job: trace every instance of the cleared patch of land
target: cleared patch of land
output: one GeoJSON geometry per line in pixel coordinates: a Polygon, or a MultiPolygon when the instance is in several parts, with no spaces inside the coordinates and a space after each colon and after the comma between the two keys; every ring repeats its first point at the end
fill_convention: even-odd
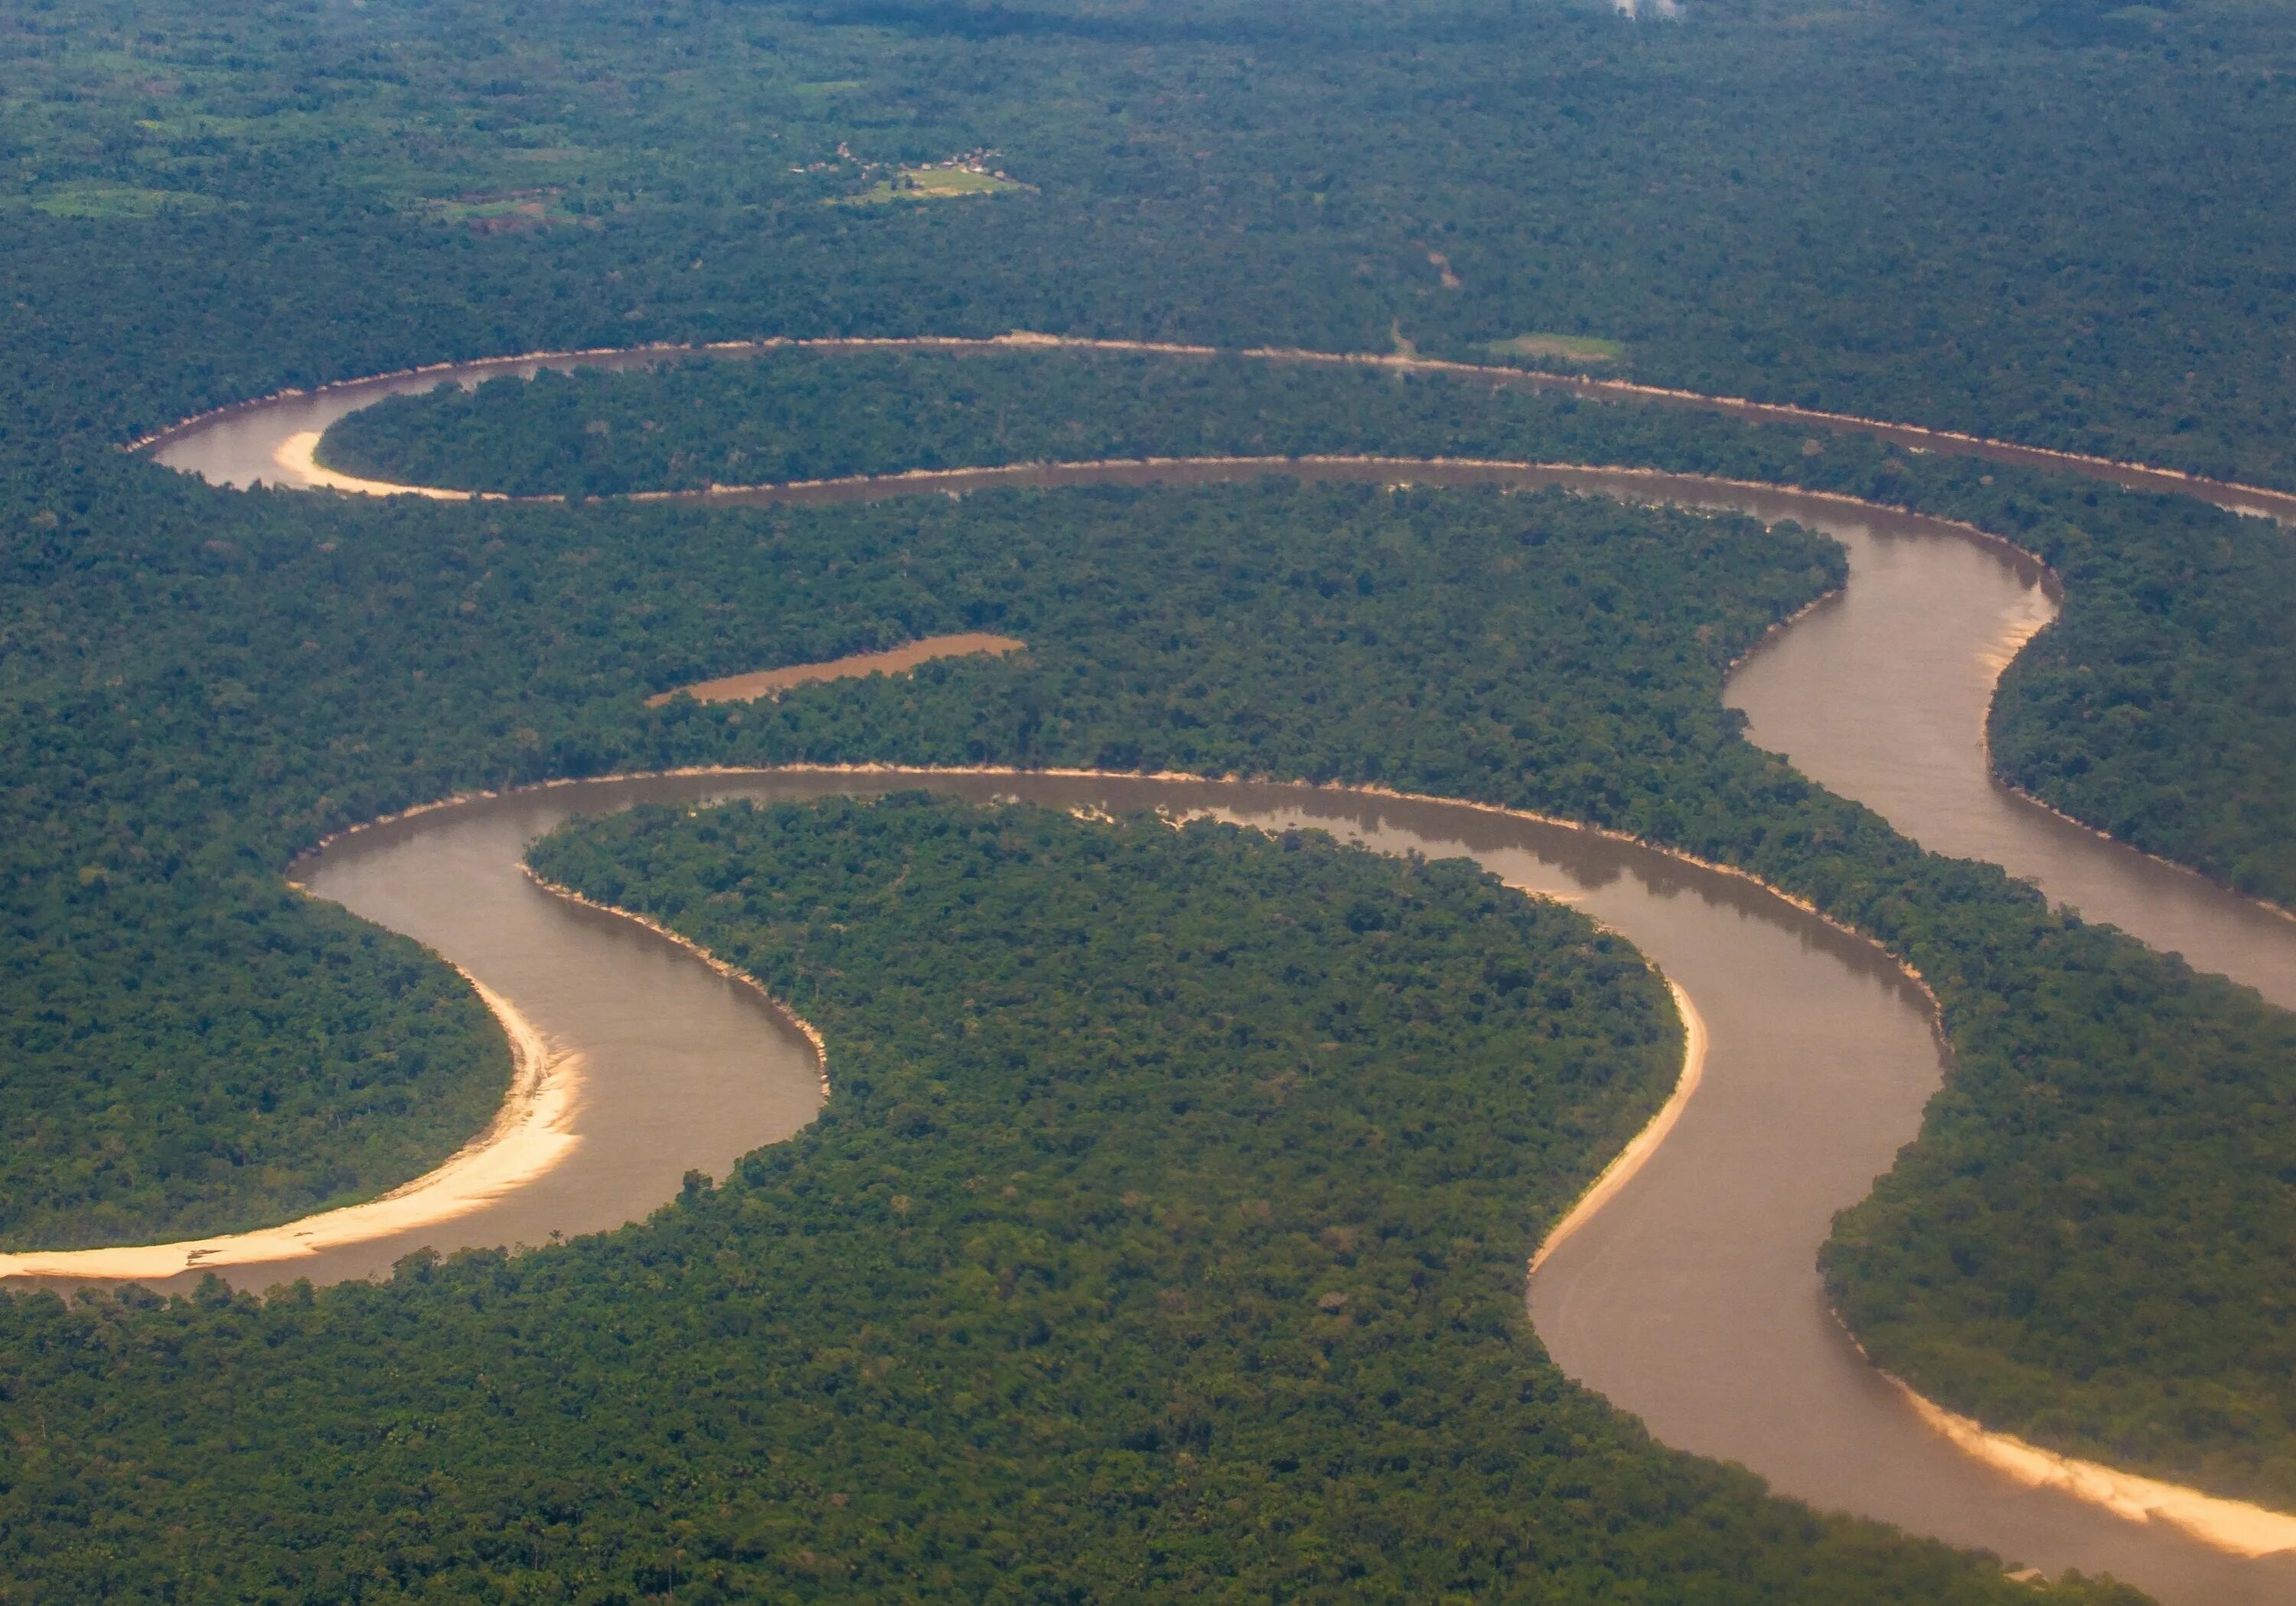
{"type": "Polygon", "coordinates": [[[563,191],[555,186],[497,192],[473,192],[452,198],[426,198],[420,203],[424,212],[437,220],[466,225],[477,232],[488,234],[544,228],[554,223],[575,221],[561,202],[563,191]]]}
{"type": "Polygon", "coordinates": [[[842,204],[856,205],[882,204],[898,201],[922,201],[957,198],[1022,189],[1028,187],[998,174],[961,167],[903,168],[895,178],[882,180],[861,194],[844,198],[842,204]]]}
{"type": "Polygon", "coordinates": [[[34,194],[20,203],[37,212],[58,217],[96,218],[149,218],[168,211],[208,210],[216,203],[206,196],[189,193],[114,184],[86,183],[65,185],[34,194]]]}
{"type": "Polygon", "coordinates": [[[962,633],[919,640],[890,650],[721,678],[680,688],[646,699],[649,707],[661,706],[684,694],[703,702],[752,701],[806,683],[903,672],[931,660],[982,654],[1003,655],[1026,650],[1024,641],[986,633],[962,633]]]}
{"type": "Polygon", "coordinates": [[[1486,348],[1495,355],[1529,357],[1562,358],[1573,361],[1610,363],[1623,360],[1627,348],[1623,342],[1605,339],[1529,332],[1506,340],[1489,341],[1486,348]]]}

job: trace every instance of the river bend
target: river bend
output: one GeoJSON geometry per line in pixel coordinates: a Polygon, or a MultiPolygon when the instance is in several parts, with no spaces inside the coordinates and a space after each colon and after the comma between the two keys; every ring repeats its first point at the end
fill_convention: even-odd
{"type": "MultiPolygon", "coordinates": [[[[632,923],[553,897],[519,873],[523,844],[570,815],[652,800],[811,796],[905,784],[1072,807],[1160,807],[1268,825],[1317,825],[1383,850],[1472,856],[1519,887],[1570,899],[1631,939],[1694,998],[1710,1030],[1705,1081],[1666,1143],[1628,1187],[1545,1264],[1529,1291],[1537,1331],[1563,1367],[1683,1448],[1744,1463],[1784,1492],[2046,1568],[2112,1571],[2170,1602],[2241,1603],[2296,1600],[2296,1553],[2248,1562],[1990,1471],[1952,1449],[1861,1356],[1826,1312],[1813,1259],[1835,1210],[1857,1200],[1914,1132],[1942,1072],[1939,1045],[1920,989],[1879,951],[1745,881],[1587,832],[1456,804],[1292,786],[1035,774],[881,776],[797,770],[583,783],[466,802],[348,834],[298,870],[311,890],[424,942],[513,1002],[551,1043],[584,1059],[570,1159],[456,1221],[291,1263],[217,1268],[245,1284],[369,1274],[413,1248],[519,1243],[618,1225],[660,1204],[689,1166],[722,1176],[738,1155],[802,1127],[819,1098],[813,1046],[755,993],[632,923]]],[[[1849,547],[1849,585],[1751,653],[1727,684],[1754,740],[1938,852],[1994,860],[2084,913],[2296,1005],[2296,922],[2063,821],[1991,782],[1982,719],[1999,671],[2056,608],[2050,578],[2030,558],[1955,524],[1838,498],[1685,476],[1496,463],[1226,461],[1026,467],[735,492],[720,500],[822,502],[999,484],[1203,483],[1280,471],[1312,478],[1540,486],[1800,520],[1849,547]]],[[[471,365],[265,401],[196,420],[146,444],[160,460],[220,484],[310,482],[280,463],[291,442],[388,393],[575,364],[633,366],[685,353],[655,350],[471,365]]],[[[2296,498],[1898,426],[1709,398],[1640,392],[1642,399],[1857,430],[2288,516],[2296,498]]],[[[1500,374],[1498,381],[1636,394],[1612,382],[1500,374]]],[[[1272,360],[1386,361],[1262,352],[1272,360]]]]}

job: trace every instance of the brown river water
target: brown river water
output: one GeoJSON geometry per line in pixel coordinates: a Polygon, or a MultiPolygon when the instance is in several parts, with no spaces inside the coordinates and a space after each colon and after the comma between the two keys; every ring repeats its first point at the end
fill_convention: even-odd
{"type": "MultiPolygon", "coordinates": [[[[563,903],[519,873],[522,846],[565,818],[647,800],[802,797],[910,784],[1068,807],[1161,807],[1270,825],[1317,825],[1383,850],[1472,856],[1514,885],[1566,898],[1629,938],[1694,999],[1710,1031],[1704,1081],[1671,1135],[1635,1180],[1545,1264],[1529,1291],[1537,1332],[1567,1372],[1641,1418],[1668,1444],[1747,1464],[1784,1493],[1997,1553],[2016,1564],[2111,1571],[2171,1602],[2242,1603],[2296,1601],[2296,1554],[2242,1561],[2152,1524],[2011,1481],[1954,1449],[1863,1359],[1826,1311],[1813,1261],[1833,1211],[1857,1200],[1914,1132],[1944,1071],[1928,1005],[1916,986],[1876,950],[1745,881],[1583,831],[1452,804],[1275,785],[1054,775],[872,775],[798,771],[586,783],[466,802],[348,834],[297,869],[311,890],[426,943],[512,1002],[553,1045],[581,1056],[572,1154],[554,1170],[453,1222],[291,1262],[217,1268],[247,1285],[372,1274],[410,1250],[527,1243],[622,1225],[661,1205],[690,1167],[722,1176],[741,1154],[801,1128],[820,1096],[812,1046],[753,992],[630,922],[563,903]]],[[[1995,860],[2086,913],[2296,1004],[2296,923],[2054,816],[1990,783],[1982,746],[1982,716],[2000,667],[2055,608],[2049,580],[2030,560],[1947,523],[1828,498],[1679,477],[1488,464],[1323,462],[1046,467],[742,494],[742,501],[822,501],[998,484],[1206,483],[1276,471],[1312,478],[1540,485],[1798,519],[1845,542],[1852,568],[1848,589],[1773,636],[1733,674],[1726,696],[1750,716],[1751,738],[1940,852],[1995,860]]],[[[219,483],[293,482],[274,462],[281,444],[388,391],[478,376],[459,369],[258,404],[169,433],[153,455],[219,483]]],[[[532,372],[537,359],[485,367],[485,373],[532,372]]]]}

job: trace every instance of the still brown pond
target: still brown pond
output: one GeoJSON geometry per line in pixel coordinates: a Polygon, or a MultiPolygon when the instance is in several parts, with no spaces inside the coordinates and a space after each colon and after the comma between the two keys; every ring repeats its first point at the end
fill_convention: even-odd
{"type": "MultiPolygon", "coordinates": [[[[1448,804],[1278,786],[1037,775],[878,777],[788,772],[589,783],[462,804],[348,835],[297,872],[314,891],[427,943],[514,1003],[549,1039],[584,1060],[570,1158],[537,1181],[449,1224],[295,1263],[229,1272],[244,1283],[369,1274],[413,1248],[526,1243],[621,1225],[663,1203],[688,1167],[722,1176],[740,1154],[800,1128],[819,1097],[812,1048],[751,992],[635,925],[550,897],[519,873],[522,846],[567,816],[649,800],[800,797],[906,784],[1070,807],[1166,807],[1272,825],[1318,825],[1384,850],[1471,855],[1518,886],[1569,898],[1637,944],[1695,999],[1711,1034],[1703,1084],[1663,1147],[1626,1190],[1543,1266],[1529,1291],[1538,1333],[1565,1369],[1682,1448],[1744,1463],[1783,1491],[2050,1569],[2110,1570],[2172,1602],[2243,1603],[2296,1600],[2296,1557],[2240,1562],[2153,1525],[2013,1483],[1961,1455],[1865,1364],[1825,1310],[1813,1261],[1833,1211],[1858,1199],[1908,1138],[1942,1073],[1939,1047],[1920,992],[1875,950],[1742,881],[1586,832],[1448,804]]],[[[1045,467],[743,494],[747,501],[823,501],[999,484],[1203,483],[1275,471],[1315,478],[1540,485],[1798,519],[1845,542],[1852,567],[1848,590],[1773,637],[1733,676],[1727,697],[1750,715],[1752,738],[1939,852],[1993,859],[2090,914],[2296,1004],[2296,923],[2054,817],[1989,782],[1981,718],[2000,665],[2054,607],[2046,577],[2025,558],[1947,523],[1822,497],[1665,475],[1480,464],[1349,461],[1045,467]]],[[[390,389],[423,388],[474,369],[263,404],[174,433],[157,448],[163,461],[224,484],[271,477],[277,446],[390,389]]]]}

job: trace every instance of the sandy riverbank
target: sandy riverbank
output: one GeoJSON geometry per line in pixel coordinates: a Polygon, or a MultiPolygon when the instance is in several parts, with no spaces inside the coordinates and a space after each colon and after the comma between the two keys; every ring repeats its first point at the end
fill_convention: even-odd
{"type": "Polygon", "coordinates": [[[2296,1517],[2248,1503],[2226,1499],[2046,1450],[1940,1406],[1895,1377],[1884,1372],[1924,1422],[1967,1454],[2027,1486],[2054,1489],[2109,1510],[2129,1520],[2169,1523],[2216,1549],[2253,1558],[2296,1549],[2296,1517]]]}
{"type": "Polygon", "coordinates": [[[1687,992],[1669,978],[1668,982],[1685,1030],[1684,1053],[1676,1088],[1660,1109],[1615,1158],[1542,1241],[1529,1263],[1529,1273],[1534,1276],[1551,1255],[1617,1195],[1657,1151],[1681,1117],[1702,1080],[1708,1047],[1707,1026],[1687,992]]]}
{"type": "MultiPolygon", "coordinates": [[[[171,1245],[0,1258],[0,1274],[156,1281],[180,1272],[225,1265],[288,1261],[319,1250],[452,1217],[541,1173],[510,1163],[484,1165],[493,1143],[482,1139],[456,1161],[470,1161],[457,1180],[455,1161],[385,1199],[266,1232],[171,1245]]],[[[2222,1552],[2252,1557],[2296,1545],[2296,1517],[2042,1452],[1909,1394],[1907,1401],[1923,1424],[1963,1452],[2024,1482],[2061,1491],[2128,1520],[2166,1522],[2222,1552]]],[[[1669,979],[1685,1024],[1684,1066],[1667,1103],[1608,1167],[1543,1242],[1534,1266],[1595,1217],[1662,1148],[1701,1083],[1706,1053],[1705,1023],[1685,992],[1669,979]]],[[[1327,785],[1314,791],[1423,803],[1557,824],[1570,824],[1527,811],[1399,793],[1382,788],[1327,785]]],[[[995,766],[928,772],[871,766],[792,766],[792,771],[880,777],[897,786],[904,775],[960,774],[992,776],[1019,774],[995,766]]],[[[480,988],[520,1045],[521,1068],[546,1061],[539,1038],[506,1002],[480,988]]],[[[1741,870],[1712,864],[1705,867],[1751,883],[1810,914],[1809,906],[1741,870]]],[[[489,1134],[549,1126],[548,1118],[516,1120],[508,1106],[489,1134]]],[[[1037,773],[1129,781],[1142,777],[1087,769],[1037,773]]],[[[707,768],[678,774],[735,775],[758,772],[707,768]]],[[[1620,834],[1579,825],[1589,835],[1631,840],[1620,834]]],[[[1161,779],[1202,784],[1205,777],[1173,774],[1161,779]]],[[[505,1143],[496,1160],[514,1163],[516,1150],[505,1143]]],[[[697,955],[721,973],[731,973],[713,955],[697,955]]],[[[808,1032],[818,1060],[823,1047],[817,1033],[808,1032]]],[[[1699,862],[1677,852],[1659,849],[1677,861],[1699,862]]]]}
{"type": "MultiPolygon", "coordinates": [[[[581,366],[639,357],[670,362],[698,356],[758,356],[779,351],[984,351],[1016,348],[1249,361],[1301,365],[1356,366],[1448,377],[1722,414],[1748,420],[1874,437],[1914,448],[2068,471],[2126,486],[2189,496],[2245,513],[2296,523],[2296,493],[2194,475],[2187,471],[1850,414],[1573,373],[1390,353],[1318,351],[1292,348],[1224,348],[1191,343],[1050,335],[1018,331],[999,337],[782,337],[703,344],[541,352],[459,363],[445,363],[323,386],[316,391],[286,390],[250,404],[215,409],[139,438],[127,450],[149,451],[181,438],[211,420],[243,415],[269,403],[379,387],[389,379],[437,376],[441,382],[466,373],[495,373],[523,366],[581,366]]],[[[340,475],[332,488],[356,490],[386,484],[340,475]]],[[[418,488],[392,486],[376,494],[413,494],[418,488]]],[[[313,484],[332,471],[312,468],[313,484]]]]}
{"type": "Polygon", "coordinates": [[[25,1277],[158,1282],[188,1272],[293,1260],[455,1219],[532,1181],[562,1163],[578,1143],[570,1121],[582,1086],[581,1056],[551,1050],[535,1027],[509,1002],[463,971],[463,975],[504,1027],[512,1048],[513,1074],[505,1101],[487,1129],[439,1168],[376,1199],[258,1231],[161,1244],[0,1254],[0,1279],[25,1277]]]}
{"type": "Polygon", "coordinates": [[[662,707],[682,694],[704,703],[753,701],[804,684],[906,671],[931,660],[977,655],[1004,655],[1025,651],[1027,643],[1017,639],[987,633],[961,633],[924,638],[886,651],[725,677],[683,686],[646,699],[647,707],[662,707]]]}
{"type": "MultiPolygon", "coordinates": [[[[2264,1554],[2296,1545],[2296,1519],[2271,1511],[2052,1454],[2007,1435],[1990,1433],[1980,1424],[1915,1396],[1912,1401],[1923,1422],[1964,1452],[2029,1484],[2056,1488],[2130,1520],[2169,1522],[2220,1550],[2241,1555],[2264,1554]]],[[[1539,1260],[1624,1186],[1625,1176],[1611,1187],[1611,1175],[1628,1156],[1623,1152],[1540,1249],[1539,1260]]],[[[1730,410],[1742,406],[1772,417],[1784,414],[1842,427],[1869,426],[1874,432],[1906,428],[1715,398],[1685,398],[1713,404],[1718,399],[1730,410]]],[[[2094,460],[2021,447],[2021,453],[2054,458],[2066,466],[2093,470],[2119,466],[2094,460]]],[[[1398,363],[1390,358],[1332,358],[1308,355],[1305,361],[1368,361],[1384,365],[1447,368],[1464,365],[1398,363]]],[[[356,480],[337,488],[370,489],[382,493],[421,490],[356,480]]],[[[1647,1127],[1629,1151],[1652,1137],[1641,1158],[1646,1159],[1666,1133],[1652,1136],[1647,1127]]],[[[2022,642],[2004,640],[1996,650],[2005,663],[2022,642]]],[[[1679,394],[1619,386],[1656,398],[1675,399],[1679,394]]],[[[1826,500],[1851,506],[1860,505],[1854,498],[1830,495],[1826,500]]],[[[982,471],[943,471],[950,480],[982,471]]],[[[2180,479],[2185,477],[2143,469],[2144,473],[2180,479]]],[[[1272,358],[1287,354],[1256,352],[1242,355],[1272,358]]],[[[1968,441],[1971,438],[1931,436],[1931,439],[1968,441]]],[[[1138,349],[1185,349],[1139,344],[1138,349]]],[[[2188,482],[2175,488],[2189,489],[2198,482],[2188,482]]],[[[450,497],[463,493],[424,493],[450,497]]],[[[1675,1099],[1688,1096],[1679,1086],[1675,1099]]],[[[1803,899],[1788,899],[1808,910],[1803,899]]]]}
{"type": "Polygon", "coordinates": [[[341,473],[316,463],[315,453],[324,432],[306,430],[288,436],[274,452],[274,463],[292,476],[299,486],[367,496],[414,496],[434,500],[460,501],[504,499],[498,494],[471,492],[374,480],[341,473]]]}

